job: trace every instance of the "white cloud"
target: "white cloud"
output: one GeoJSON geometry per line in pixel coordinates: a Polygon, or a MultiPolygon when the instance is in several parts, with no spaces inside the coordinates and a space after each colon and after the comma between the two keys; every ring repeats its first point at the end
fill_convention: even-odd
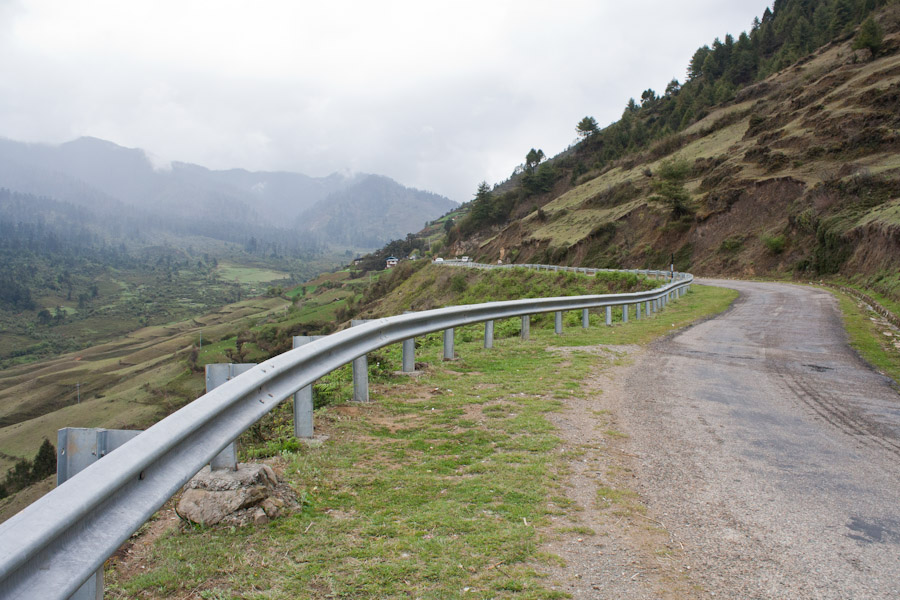
{"type": "Polygon", "coordinates": [[[673,76],[681,79],[693,50],[716,37],[745,30],[766,4],[649,0],[641,5],[607,1],[463,1],[436,3],[412,0],[307,2],[54,0],[30,0],[24,3],[0,3],[0,136],[27,141],[61,142],[83,134],[101,137],[123,145],[146,148],[160,165],[170,160],[194,162],[214,168],[283,169],[318,175],[344,170],[384,173],[408,185],[467,201],[481,180],[493,182],[506,178],[530,147],[541,147],[551,156],[575,139],[574,125],[588,113],[604,125],[618,118],[628,98],[651,86],[659,92],[673,76]]]}

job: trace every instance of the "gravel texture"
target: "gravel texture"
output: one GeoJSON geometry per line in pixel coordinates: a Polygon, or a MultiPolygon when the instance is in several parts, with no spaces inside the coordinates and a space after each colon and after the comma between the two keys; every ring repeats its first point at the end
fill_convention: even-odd
{"type": "Polygon", "coordinates": [[[627,357],[628,365],[600,367],[587,384],[594,392],[555,417],[571,457],[570,477],[563,491],[578,509],[562,511],[546,534],[545,550],[564,560],[550,575],[557,588],[577,598],[900,598],[900,398],[890,382],[861,362],[847,345],[835,299],[822,290],[785,284],[726,281],[704,282],[736,288],[742,295],[728,312],[660,341],[645,350],[630,348],[594,349],[627,357]],[[637,492],[630,501],[605,502],[598,491],[609,487],[637,492]]]}

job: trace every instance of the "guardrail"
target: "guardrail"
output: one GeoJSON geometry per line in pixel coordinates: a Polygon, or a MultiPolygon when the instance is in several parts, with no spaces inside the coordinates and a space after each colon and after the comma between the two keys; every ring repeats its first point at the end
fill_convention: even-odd
{"type": "MultiPolygon", "coordinates": [[[[66,599],[75,592],[136,530],[210,460],[281,401],[335,369],[381,347],[437,331],[473,324],[534,314],[608,307],[631,305],[648,301],[663,307],[668,299],[684,294],[694,280],[690,274],[659,271],[633,271],[640,274],[668,275],[669,283],[647,292],[531,299],[458,306],[411,313],[373,320],[313,341],[264,362],[188,404],[51,491],[0,526],[0,598],[66,599]]],[[[544,270],[595,273],[599,270],[541,265],[484,265],[446,261],[447,265],[480,268],[530,267],[544,270]]],[[[558,332],[562,322],[557,314],[558,332]]]]}

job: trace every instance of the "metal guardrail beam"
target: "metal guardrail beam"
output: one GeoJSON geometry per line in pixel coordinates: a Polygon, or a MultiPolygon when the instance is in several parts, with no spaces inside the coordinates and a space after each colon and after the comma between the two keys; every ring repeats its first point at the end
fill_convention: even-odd
{"type": "Polygon", "coordinates": [[[674,281],[654,290],[627,294],[596,295],[530,299],[448,307],[378,319],[329,335],[270,359],[214,389],[165,418],[106,457],[93,464],[0,525],[0,597],[7,599],[67,599],[115,550],[195,474],[232,441],[283,400],[333,370],[379,348],[433,332],[488,321],[544,313],[620,305],[662,299],[675,290],[689,286],[694,278],[688,274],[678,274],[674,281]]]}

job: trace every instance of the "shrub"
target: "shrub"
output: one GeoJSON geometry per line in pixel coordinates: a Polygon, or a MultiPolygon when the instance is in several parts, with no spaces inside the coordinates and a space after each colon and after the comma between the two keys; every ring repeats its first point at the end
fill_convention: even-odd
{"type": "Polygon", "coordinates": [[[761,238],[763,243],[769,252],[773,254],[778,255],[784,251],[786,243],[786,239],[784,235],[771,236],[767,235],[762,235],[761,238]]]}
{"type": "Polygon", "coordinates": [[[453,292],[457,293],[461,293],[465,291],[468,285],[465,275],[462,273],[456,273],[451,277],[450,282],[450,287],[453,292]]]}
{"type": "Polygon", "coordinates": [[[719,247],[720,251],[730,253],[735,253],[743,247],[744,240],[742,235],[733,235],[723,240],[719,247]]]}

